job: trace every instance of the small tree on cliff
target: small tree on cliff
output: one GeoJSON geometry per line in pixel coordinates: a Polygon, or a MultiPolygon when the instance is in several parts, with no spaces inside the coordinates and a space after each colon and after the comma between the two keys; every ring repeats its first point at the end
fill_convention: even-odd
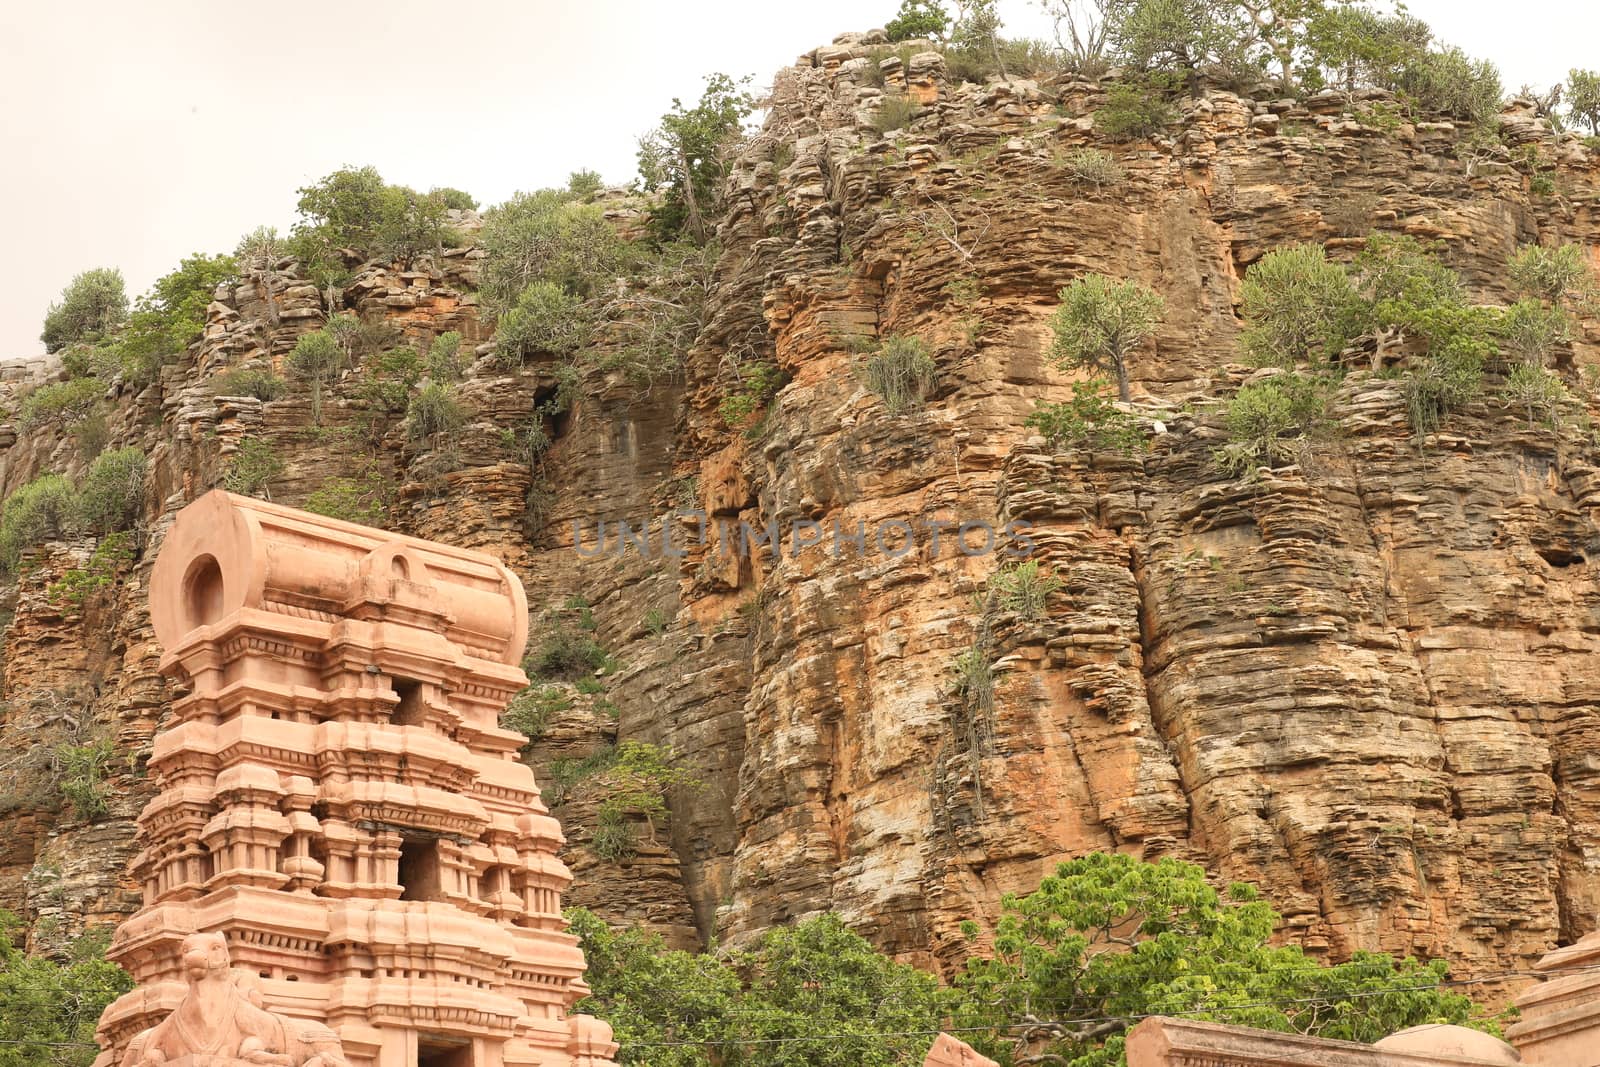
{"type": "Polygon", "coordinates": [[[921,38],[941,39],[949,25],[949,14],[937,0],[903,0],[895,17],[886,24],[885,31],[890,41],[895,42],[921,38]]]}
{"type": "Polygon", "coordinates": [[[1591,136],[1600,136],[1600,73],[1573,68],[1569,73],[1566,91],[1568,106],[1568,117],[1575,123],[1582,123],[1588,126],[1591,136]]]}
{"type": "Polygon", "coordinates": [[[296,376],[309,382],[312,390],[312,407],[314,424],[320,426],[323,389],[345,363],[345,353],[333,335],[328,330],[319,330],[301,337],[287,358],[287,368],[296,376]]]}
{"type": "Polygon", "coordinates": [[[1074,282],[1060,291],[1061,304],[1050,323],[1055,338],[1048,355],[1064,368],[1114,374],[1120,399],[1125,402],[1131,399],[1126,361],[1129,354],[1153,334],[1165,310],[1162,297],[1134,281],[1121,282],[1093,273],[1074,282]]]}
{"type": "Polygon", "coordinates": [[[662,204],[652,217],[652,226],[659,240],[672,240],[682,237],[702,245],[709,237],[721,208],[721,189],[735,145],[754,106],[754,98],[747,88],[750,78],[736,79],[720,73],[709,76],[699,103],[688,109],[675,97],[672,110],[662,116],[659,127],[639,140],[638,156],[639,173],[646,191],[665,190],[662,204]]]}
{"type": "MultiPolygon", "coordinates": [[[[1122,854],[1093,854],[1058,866],[1033,894],[1003,899],[1003,914],[993,934],[993,956],[973,958],[955,984],[961,996],[955,1025],[980,1031],[971,1043],[1003,1064],[1071,1063],[1080,1067],[1112,1067],[1123,1062],[1124,1034],[1140,1016],[1172,1014],[1258,1028],[1369,1043],[1404,1027],[1429,1023],[1472,1024],[1473,1006],[1467,997],[1440,987],[1448,974],[1442,963],[1397,962],[1385,955],[1358,952],[1349,962],[1329,967],[1304,955],[1300,947],[1269,944],[1280,917],[1247,885],[1235,883],[1219,894],[1199,867],[1168,858],[1150,864],[1122,854]]],[[[977,925],[968,923],[965,932],[976,938],[977,925]]]]}
{"type": "Polygon", "coordinates": [[[47,352],[56,352],[75,342],[101,340],[127,318],[128,304],[122,273],[114,268],[97,268],[77,274],[64,289],[60,302],[51,305],[46,315],[40,339],[45,344],[47,352]]]}

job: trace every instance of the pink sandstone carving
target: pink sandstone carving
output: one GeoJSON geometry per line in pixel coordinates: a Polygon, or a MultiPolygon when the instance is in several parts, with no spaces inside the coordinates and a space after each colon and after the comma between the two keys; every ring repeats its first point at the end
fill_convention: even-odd
{"type": "Polygon", "coordinates": [[[143,883],[144,907],[119,928],[110,953],[140,984],[108,1008],[100,1023],[101,1067],[235,1067],[608,1067],[617,1048],[605,1023],[567,1011],[585,992],[582,954],[560,915],[560,899],[572,878],[556,853],[563,839],[518,751],[525,738],[497,726],[499,712],[526,680],[518,665],[527,634],[526,602],[519,581],[497,559],[215,491],[190,504],[175,519],[154,567],[149,601],[166,672],[186,685],[149,761],[160,790],[140,816],[135,876],[143,883]]]}
{"type": "Polygon", "coordinates": [[[923,1067],[1000,1067],[995,1061],[981,1055],[965,1043],[947,1034],[939,1034],[924,1061],[923,1067]]]}

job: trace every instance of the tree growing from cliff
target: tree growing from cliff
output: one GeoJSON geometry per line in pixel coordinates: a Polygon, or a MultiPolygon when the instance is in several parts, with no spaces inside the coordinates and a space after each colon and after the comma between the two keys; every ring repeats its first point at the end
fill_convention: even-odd
{"type": "Polygon", "coordinates": [[[1321,245],[1298,245],[1271,251],[1249,268],[1242,291],[1241,312],[1247,325],[1241,340],[1246,351],[1257,364],[1290,367],[1307,361],[1317,363],[1335,359],[1351,337],[1357,294],[1344,267],[1329,261],[1321,245]]]}
{"type": "Polygon", "coordinates": [[[1565,93],[1569,118],[1572,122],[1586,124],[1589,128],[1591,137],[1600,137],[1600,72],[1572,68],[1569,74],[1565,93]]]}
{"type": "Polygon", "coordinates": [[[73,944],[64,962],[25,954],[13,945],[22,920],[8,911],[0,910],[0,1067],[37,1067],[40,1063],[64,1067],[87,1067],[99,1053],[93,1038],[100,1014],[115,999],[133,988],[132,978],[121,968],[104,960],[110,928],[87,933],[73,944]]]}
{"type": "MultiPolygon", "coordinates": [[[[957,979],[956,1026],[980,1030],[972,1044],[1004,1064],[1069,1063],[1083,1067],[1113,1067],[1123,1061],[1125,1032],[1137,1019],[1150,1014],[1173,1014],[1257,1028],[1368,1042],[1409,1026],[1430,1023],[1472,1024],[1474,1007],[1467,997],[1439,986],[1447,976],[1446,967],[1358,951],[1348,963],[1328,967],[1304,955],[1300,947],[1270,944],[1279,917],[1250,885],[1234,883],[1221,893],[1208,883],[1203,868],[1168,858],[1149,864],[1124,854],[1093,854],[1063,864],[1031,894],[1004,898],[990,953],[979,953],[957,979]]],[[[980,929],[969,922],[965,933],[976,939],[980,929]]]]}
{"type": "Polygon", "coordinates": [[[658,240],[667,241],[684,238],[701,245],[709,238],[722,209],[721,192],[735,148],[743,136],[745,121],[755,106],[755,98],[748,90],[750,78],[735,79],[721,72],[708,77],[699,102],[688,108],[676,97],[656,128],[640,139],[637,157],[640,177],[646,191],[663,191],[662,203],[652,215],[651,226],[658,240]]]}
{"type": "Polygon", "coordinates": [[[298,189],[297,210],[306,221],[303,225],[311,227],[326,227],[331,241],[337,246],[365,253],[371,249],[383,224],[386,184],[375,167],[342,167],[312,185],[298,189]]]}
{"type": "Polygon", "coordinates": [[[268,324],[275,326],[279,320],[276,296],[277,266],[287,251],[285,243],[280,237],[275,227],[261,226],[243,236],[236,247],[235,257],[239,266],[244,270],[261,277],[268,324]]]}
{"type": "Polygon", "coordinates": [[[180,260],[178,268],[157,280],[149,292],[140,297],[116,345],[117,364],[137,383],[152,381],[160,367],[178,356],[203,334],[206,311],[218,286],[235,278],[238,268],[236,258],[228,255],[209,256],[198,253],[180,260]]]}
{"type": "Polygon", "coordinates": [[[310,383],[312,394],[312,409],[314,425],[321,426],[323,390],[346,363],[345,352],[329,330],[319,330],[302,336],[288,356],[286,366],[293,375],[310,383]]]}
{"type": "Polygon", "coordinates": [[[51,305],[47,312],[40,337],[48,352],[58,352],[72,343],[97,341],[106,337],[127,318],[128,303],[122,273],[114,268],[95,268],[76,275],[63,290],[60,302],[51,305]]]}
{"type": "Polygon", "coordinates": [[[949,14],[938,0],[902,0],[896,16],[886,24],[885,31],[890,41],[895,42],[924,38],[937,40],[942,38],[949,25],[949,14]]]}
{"type": "Polygon", "coordinates": [[[1130,0],[1116,7],[1107,33],[1118,58],[1141,73],[1172,73],[1186,75],[1191,83],[1203,76],[1230,85],[1246,85],[1259,77],[1263,69],[1258,29],[1242,5],[1216,0],[1130,0]]]}
{"type": "Polygon", "coordinates": [[[1164,312],[1164,300],[1158,295],[1135,281],[1120,281],[1093,273],[1075,281],[1060,291],[1061,304],[1049,322],[1055,338],[1048,353],[1051,359],[1064,368],[1112,374],[1116,380],[1119,399],[1126,403],[1130,398],[1127,357],[1155,333],[1164,312]]]}

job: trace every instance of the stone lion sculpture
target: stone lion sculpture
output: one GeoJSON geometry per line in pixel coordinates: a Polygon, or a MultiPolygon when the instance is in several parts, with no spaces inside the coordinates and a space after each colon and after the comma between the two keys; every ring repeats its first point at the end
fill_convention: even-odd
{"type": "Polygon", "coordinates": [[[185,937],[180,955],[189,990],[180,1004],[164,1021],[134,1037],[120,1067],[159,1067],[188,1055],[221,1065],[237,1063],[260,1067],[349,1067],[336,1035],[326,1027],[289,1018],[264,1010],[251,1002],[235,980],[226,941],[221,933],[198,933],[185,937]]]}

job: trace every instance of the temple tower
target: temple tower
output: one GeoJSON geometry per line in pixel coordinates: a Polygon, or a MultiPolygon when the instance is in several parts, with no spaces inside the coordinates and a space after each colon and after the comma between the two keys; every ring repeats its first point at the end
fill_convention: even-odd
{"type": "Polygon", "coordinates": [[[153,570],[149,602],[165,670],[184,687],[149,764],[160,790],[138,819],[143,908],[118,928],[110,953],[140,984],[101,1018],[102,1063],[119,1064],[133,1036],[169,1016],[189,992],[182,944],[191,934],[223,934],[234,980],[260,1008],[332,1028],[351,1067],[606,1067],[616,1047],[604,1022],[567,1011],[585,993],[583,956],[559,912],[571,875],[556,854],[563,839],[518,751],[525,738],[497,727],[498,713],[527,680],[518,665],[527,636],[526,600],[518,579],[496,558],[218,492],[191,503],[176,518],[153,570]]]}

